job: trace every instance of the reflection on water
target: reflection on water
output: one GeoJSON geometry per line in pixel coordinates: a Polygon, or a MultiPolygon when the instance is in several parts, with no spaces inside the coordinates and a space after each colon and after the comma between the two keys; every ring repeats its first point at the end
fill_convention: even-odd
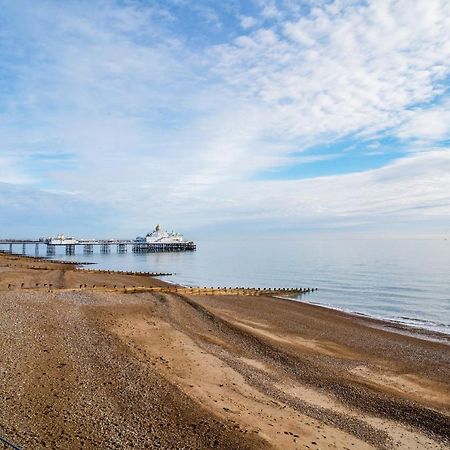
{"type": "MultiPolygon", "coordinates": [[[[65,256],[62,251],[56,254],[56,259],[78,260],[97,263],[98,268],[145,271],[170,272],[175,274],[168,280],[187,285],[201,286],[318,287],[319,291],[302,298],[304,300],[371,315],[450,332],[450,241],[426,240],[324,240],[285,239],[197,241],[197,251],[183,253],[117,254],[112,246],[110,254],[83,254],[81,248],[76,256],[65,256]]],[[[39,252],[45,256],[45,249],[42,245],[39,252]]],[[[30,253],[34,255],[34,246],[29,246],[30,253]]]]}

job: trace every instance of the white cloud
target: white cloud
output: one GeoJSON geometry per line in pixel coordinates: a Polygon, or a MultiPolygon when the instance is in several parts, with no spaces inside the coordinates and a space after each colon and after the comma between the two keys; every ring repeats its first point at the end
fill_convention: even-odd
{"type": "Polygon", "coordinates": [[[31,184],[34,180],[23,171],[20,166],[20,162],[17,158],[9,157],[4,157],[0,155],[0,183],[7,183],[16,185],[25,184],[31,184]]]}
{"type": "Polygon", "coordinates": [[[318,139],[325,134],[340,136],[355,132],[373,133],[399,124],[407,110],[415,104],[432,101],[443,89],[442,83],[450,70],[450,2],[437,0],[397,1],[380,0],[357,6],[352,2],[335,2],[322,8],[314,8],[310,14],[293,21],[280,21],[270,28],[263,28],[236,39],[234,43],[216,47],[217,72],[235,89],[252,102],[258,102],[261,108],[270,110],[272,121],[272,133],[318,139]]]}
{"type": "MultiPolygon", "coordinates": [[[[246,33],[221,46],[204,42],[195,48],[181,32],[168,31],[177,21],[172,12],[130,3],[120,5],[112,1],[81,6],[73,3],[43,2],[39,10],[24,2],[7,6],[15,15],[16,25],[2,30],[10,59],[2,64],[19,79],[12,94],[1,98],[4,108],[0,123],[2,181],[12,183],[33,182],[36,189],[75,192],[81,206],[92,201],[118,213],[110,215],[117,227],[127,231],[157,219],[182,229],[216,221],[255,220],[324,224],[378,221],[381,213],[405,217],[427,214],[448,214],[446,200],[448,157],[446,151],[420,153],[380,169],[359,174],[304,180],[253,181],[258,173],[294,163],[310,163],[337,157],[333,154],[291,157],[306,147],[354,134],[364,137],[388,132],[394,136],[425,141],[427,149],[448,134],[448,109],[427,105],[443,92],[443,81],[450,71],[450,3],[441,0],[398,1],[376,0],[364,5],[352,1],[312,2],[299,9],[295,1],[285,10],[282,2],[261,1],[259,15],[235,16],[246,33]],[[71,154],[70,164],[58,166],[31,159],[40,153],[71,154]]],[[[220,18],[210,9],[197,12],[220,27],[220,18]]]]}
{"type": "Polygon", "coordinates": [[[240,22],[240,24],[243,29],[247,29],[251,28],[257,24],[257,20],[253,17],[247,16],[242,16],[240,22]]]}
{"type": "MultiPolygon", "coordinates": [[[[232,220],[236,211],[256,222],[273,221],[292,227],[296,225],[313,224],[319,228],[333,228],[356,221],[361,224],[379,224],[384,231],[389,231],[390,224],[396,221],[413,222],[427,217],[431,220],[435,217],[447,218],[450,214],[450,149],[414,154],[395,161],[382,168],[353,174],[322,177],[302,180],[249,182],[244,185],[236,184],[225,193],[220,194],[225,200],[221,219],[225,220],[227,216],[232,220]]],[[[426,231],[427,225],[425,222],[424,229],[419,231],[426,231]]]]}
{"type": "Polygon", "coordinates": [[[398,136],[403,139],[413,139],[421,141],[434,142],[442,140],[450,139],[450,104],[441,105],[424,110],[419,110],[421,109],[411,111],[407,114],[405,122],[399,127],[398,136]]]}

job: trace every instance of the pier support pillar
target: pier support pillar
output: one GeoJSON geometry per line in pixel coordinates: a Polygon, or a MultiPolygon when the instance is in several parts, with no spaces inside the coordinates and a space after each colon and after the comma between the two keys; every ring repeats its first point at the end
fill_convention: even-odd
{"type": "Polygon", "coordinates": [[[24,242],[22,245],[22,254],[26,254],[26,245],[24,242]]]}
{"type": "Polygon", "coordinates": [[[100,248],[100,252],[103,253],[110,253],[110,245],[108,244],[101,244],[100,248]]]}
{"type": "Polygon", "coordinates": [[[121,243],[117,245],[117,253],[125,253],[127,252],[127,248],[126,244],[121,243]]]}
{"type": "Polygon", "coordinates": [[[46,252],[48,256],[52,256],[55,255],[55,245],[49,244],[47,244],[47,247],[46,252]]]}
{"type": "Polygon", "coordinates": [[[37,242],[35,245],[35,255],[39,255],[39,245],[37,242]]]}
{"type": "Polygon", "coordinates": [[[85,244],[83,247],[83,252],[86,254],[92,254],[93,252],[93,244],[85,244]]]}
{"type": "Polygon", "coordinates": [[[9,252],[12,253],[13,249],[13,245],[11,242],[9,245],[9,252]]]}
{"type": "Polygon", "coordinates": [[[75,253],[75,245],[73,244],[67,244],[66,246],[65,244],[66,255],[74,255],[75,253]]]}

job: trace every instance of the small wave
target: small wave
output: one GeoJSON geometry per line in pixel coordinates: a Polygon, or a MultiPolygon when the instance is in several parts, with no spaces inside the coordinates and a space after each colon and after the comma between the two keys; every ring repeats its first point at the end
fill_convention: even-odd
{"type": "Polygon", "coordinates": [[[429,323],[437,326],[441,326],[450,327],[450,325],[444,323],[421,319],[403,316],[400,316],[399,319],[412,321],[422,323],[429,323]]]}
{"type": "Polygon", "coordinates": [[[322,302],[316,302],[308,300],[304,297],[293,299],[299,301],[333,310],[339,311],[356,316],[380,320],[386,323],[390,323],[409,327],[413,329],[435,332],[450,336],[450,325],[445,323],[402,316],[395,317],[352,310],[352,309],[337,306],[322,302]]]}

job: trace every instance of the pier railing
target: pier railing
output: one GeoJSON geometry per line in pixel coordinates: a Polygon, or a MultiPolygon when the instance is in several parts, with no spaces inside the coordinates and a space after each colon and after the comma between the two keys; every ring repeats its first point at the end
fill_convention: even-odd
{"type": "Polygon", "coordinates": [[[172,252],[196,251],[196,245],[193,241],[171,242],[143,242],[135,240],[105,239],[84,239],[72,241],[67,240],[58,242],[50,239],[0,239],[0,246],[6,246],[10,253],[13,253],[13,247],[21,246],[22,254],[26,254],[27,245],[35,245],[35,255],[39,254],[39,249],[41,245],[46,246],[46,254],[49,256],[55,256],[57,247],[64,247],[66,255],[74,255],[77,248],[82,248],[84,254],[92,254],[94,251],[94,247],[98,247],[100,253],[106,254],[111,252],[111,248],[115,247],[117,253],[126,253],[130,247],[133,253],[172,252]]]}

